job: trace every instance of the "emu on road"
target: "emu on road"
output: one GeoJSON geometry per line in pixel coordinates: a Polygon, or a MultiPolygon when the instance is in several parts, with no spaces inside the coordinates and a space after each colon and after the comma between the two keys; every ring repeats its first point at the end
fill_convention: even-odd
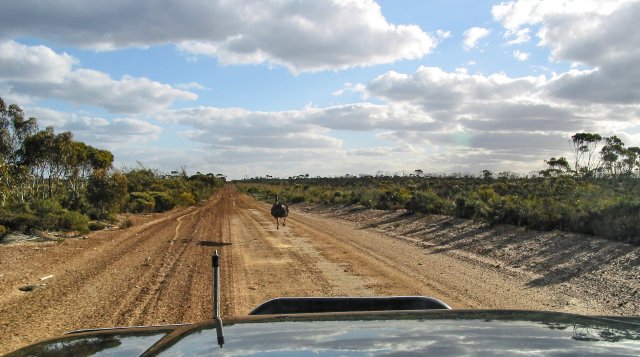
{"type": "Polygon", "coordinates": [[[279,197],[280,196],[276,195],[275,203],[272,207],[271,209],[271,213],[274,218],[276,218],[277,225],[277,229],[279,229],[279,219],[283,217],[283,228],[285,225],[287,215],[288,217],[289,210],[287,205],[285,204],[279,203],[279,197]]]}

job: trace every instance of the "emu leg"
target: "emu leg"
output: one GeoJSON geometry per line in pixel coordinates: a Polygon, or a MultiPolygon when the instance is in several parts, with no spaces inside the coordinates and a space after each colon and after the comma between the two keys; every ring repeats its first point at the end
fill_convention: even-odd
{"type": "Polygon", "coordinates": [[[277,229],[279,229],[279,218],[276,218],[277,225],[277,229]]]}
{"type": "Polygon", "coordinates": [[[286,218],[286,215],[283,219],[283,228],[285,225],[287,216],[286,218]]]}

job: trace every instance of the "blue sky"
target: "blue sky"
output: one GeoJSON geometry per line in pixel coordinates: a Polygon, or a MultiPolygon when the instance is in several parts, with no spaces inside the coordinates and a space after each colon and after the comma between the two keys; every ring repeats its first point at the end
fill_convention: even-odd
{"type": "Polygon", "coordinates": [[[133,168],[139,163],[166,172],[184,167],[188,172],[224,173],[230,177],[366,174],[422,171],[437,173],[477,173],[484,169],[526,174],[543,168],[545,158],[570,154],[568,140],[576,132],[587,131],[620,136],[628,146],[640,146],[640,41],[633,26],[640,20],[640,1],[537,0],[515,1],[429,1],[391,0],[275,1],[247,0],[230,2],[209,0],[155,1],[75,1],[5,0],[0,17],[0,95],[6,102],[20,104],[28,115],[38,118],[41,128],[51,125],[59,132],[71,129],[77,140],[114,152],[117,168],[133,168]]]}

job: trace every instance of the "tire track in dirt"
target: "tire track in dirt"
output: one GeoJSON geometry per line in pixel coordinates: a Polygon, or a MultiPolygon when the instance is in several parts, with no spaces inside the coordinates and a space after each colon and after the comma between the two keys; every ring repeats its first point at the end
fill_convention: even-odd
{"type": "Polygon", "coordinates": [[[133,294],[124,301],[123,306],[127,306],[127,310],[120,314],[121,318],[116,324],[126,326],[140,324],[144,323],[144,317],[149,315],[151,306],[156,306],[165,283],[171,276],[174,272],[179,261],[181,261],[188,246],[179,242],[183,236],[192,237],[192,234],[187,233],[183,235],[180,234],[180,229],[185,218],[196,214],[202,211],[202,207],[197,210],[181,216],[176,219],[178,223],[175,227],[173,236],[169,241],[168,246],[160,260],[160,267],[149,269],[149,276],[143,280],[147,282],[143,289],[133,294]]]}
{"type": "Polygon", "coordinates": [[[21,341],[31,341],[74,329],[115,325],[113,317],[121,316],[123,310],[117,307],[123,293],[138,274],[136,270],[124,268],[123,259],[145,262],[143,257],[156,255],[162,248],[153,246],[153,238],[171,228],[176,217],[184,212],[170,212],[162,218],[124,231],[103,232],[86,241],[68,240],[63,244],[48,247],[48,251],[61,256],[62,263],[53,268],[44,261],[40,263],[41,272],[33,275],[32,282],[38,276],[53,273],[54,277],[48,285],[31,293],[14,295],[0,304],[0,315],[8,322],[3,324],[3,330],[12,331],[0,338],[0,346],[21,341]],[[113,289],[114,280],[119,288],[113,289]],[[74,254],[76,249],[80,249],[79,254],[74,254]],[[102,284],[108,280],[112,284],[102,284]]]}
{"type": "MultiPolygon", "coordinates": [[[[66,263],[87,266],[87,268],[80,271],[70,271],[79,273],[74,276],[74,282],[79,283],[94,276],[103,272],[116,264],[113,258],[124,255],[127,251],[134,251],[157,232],[165,230],[166,225],[174,218],[175,213],[171,216],[154,220],[143,225],[124,231],[107,231],[102,233],[98,239],[102,240],[101,244],[96,245],[90,249],[83,249],[80,255],[74,255],[68,259],[73,261],[71,262],[62,260],[62,263],[66,263]]],[[[5,294],[6,290],[3,289],[2,299],[0,299],[0,303],[8,305],[12,304],[14,298],[23,299],[25,294],[5,294]]],[[[52,243],[48,244],[44,243],[42,248],[37,246],[38,244],[32,244],[36,250],[47,249],[48,246],[53,249],[58,247],[52,243]]],[[[78,243],[78,240],[68,240],[64,245],[70,242],[78,243]]],[[[57,284],[62,283],[58,281],[57,284]]]]}
{"type": "Polygon", "coordinates": [[[165,278],[164,283],[153,302],[140,317],[143,318],[155,313],[163,317],[162,323],[175,323],[200,321],[211,317],[211,303],[212,295],[211,290],[212,274],[210,265],[212,252],[216,246],[220,244],[220,237],[217,232],[217,226],[222,223],[217,218],[226,198],[226,192],[222,192],[216,199],[191,216],[186,219],[179,233],[181,238],[176,244],[180,244],[178,252],[181,258],[174,263],[165,278]]]}
{"type": "MultiPolygon", "coordinates": [[[[155,283],[162,280],[158,276],[158,272],[164,272],[167,265],[167,259],[171,257],[172,247],[178,237],[174,234],[170,239],[166,239],[177,227],[176,223],[180,221],[183,217],[190,216],[198,211],[187,212],[167,220],[167,224],[142,233],[143,242],[127,255],[114,259],[112,265],[118,266],[122,270],[126,271],[127,281],[122,283],[124,290],[118,297],[112,317],[108,322],[112,325],[127,325],[143,323],[139,318],[140,312],[140,307],[147,304],[157,291],[155,283]]],[[[109,277],[100,277],[97,281],[108,281],[109,277]]]]}

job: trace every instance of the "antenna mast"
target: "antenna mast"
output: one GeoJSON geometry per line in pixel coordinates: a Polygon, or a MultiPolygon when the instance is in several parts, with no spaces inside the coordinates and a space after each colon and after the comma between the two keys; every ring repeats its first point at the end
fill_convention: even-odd
{"type": "Polygon", "coordinates": [[[214,255],[212,256],[213,278],[213,317],[215,324],[218,344],[222,349],[223,343],[224,345],[223,327],[222,321],[220,317],[220,257],[216,249],[214,255]]]}

